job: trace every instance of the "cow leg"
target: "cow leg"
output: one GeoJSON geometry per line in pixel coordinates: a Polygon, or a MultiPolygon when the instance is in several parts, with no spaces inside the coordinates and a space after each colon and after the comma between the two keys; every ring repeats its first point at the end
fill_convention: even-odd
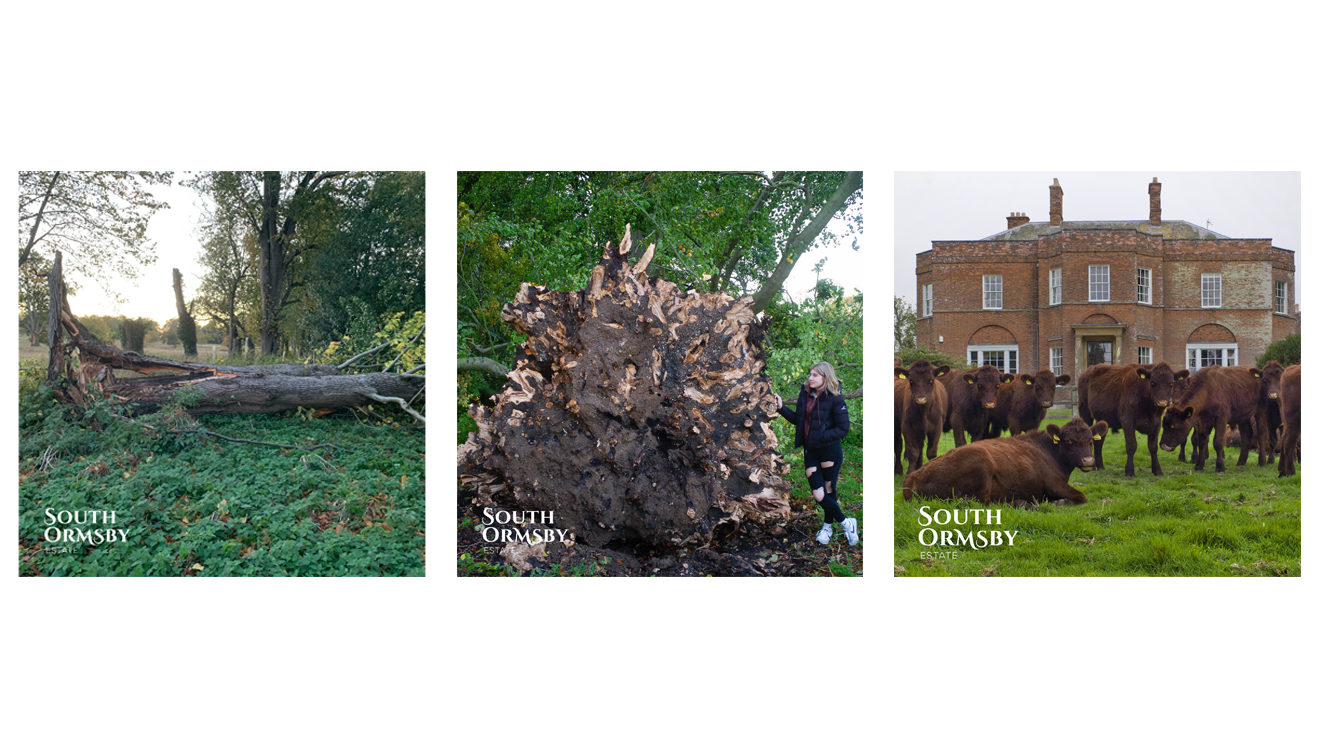
{"type": "Polygon", "coordinates": [[[1278,463],[1279,477],[1291,476],[1295,474],[1294,462],[1295,456],[1295,434],[1292,428],[1285,424],[1281,440],[1281,451],[1279,457],[1278,463]]]}
{"type": "Polygon", "coordinates": [[[951,418],[951,425],[956,447],[963,446],[966,442],[963,431],[963,423],[961,415],[955,410],[951,418]]]}
{"type": "Polygon", "coordinates": [[[1126,462],[1124,472],[1125,477],[1135,477],[1134,457],[1137,447],[1136,434],[1136,430],[1135,426],[1124,428],[1124,433],[1126,456],[1126,462]]]}
{"type": "Polygon", "coordinates": [[[1063,505],[1078,505],[1086,502],[1086,497],[1082,492],[1070,485],[1064,479],[1058,478],[1049,480],[1045,487],[1047,496],[1056,500],[1056,503],[1063,505]]]}
{"type": "Polygon", "coordinates": [[[1215,469],[1217,473],[1221,473],[1226,472],[1224,458],[1224,446],[1227,435],[1227,425],[1226,421],[1222,421],[1215,426],[1214,444],[1216,452],[1216,465],[1215,469]]]}
{"type": "Polygon", "coordinates": [[[1159,449],[1157,436],[1159,431],[1158,426],[1151,429],[1153,430],[1147,435],[1148,449],[1151,455],[1152,473],[1156,476],[1163,476],[1162,468],[1159,463],[1158,455],[1159,449]]]}
{"type": "Polygon", "coordinates": [[[938,444],[942,429],[937,426],[928,430],[926,436],[927,445],[926,452],[926,460],[934,460],[938,453],[938,444]]]}
{"type": "Polygon", "coordinates": [[[1258,466],[1263,467],[1267,465],[1267,460],[1272,463],[1273,455],[1273,449],[1271,433],[1268,422],[1268,415],[1266,411],[1257,414],[1256,433],[1256,439],[1258,454],[1258,466]]]}
{"type": "Polygon", "coordinates": [[[1179,447],[1179,453],[1178,460],[1181,462],[1186,462],[1185,450],[1186,448],[1187,439],[1185,437],[1179,447]]]}
{"type": "Polygon", "coordinates": [[[1194,470],[1203,470],[1208,454],[1208,443],[1209,431],[1198,427],[1192,433],[1193,449],[1194,470]]]}
{"type": "Polygon", "coordinates": [[[894,452],[895,456],[894,473],[901,476],[904,472],[902,457],[904,444],[901,431],[896,433],[895,438],[895,445],[894,452]]]}
{"type": "Polygon", "coordinates": [[[922,466],[923,443],[925,439],[925,435],[921,433],[913,434],[909,432],[905,439],[905,453],[908,464],[907,474],[922,466]]]}
{"type": "MultiPolygon", "coordinates": [[[[1251,444],[1256,444],[1257,450],[1263,458],[1263,453],[1259,452],[1258,435],[1253,428],[1251,424],[1239,425],[1239,432],[1240,436],[1239,443],[1239,459],[1237,465],[1242,466],[1247,463],[1251,449],[1251,444]]],[[[1261,465],[1265,464],[1262,458],[1261,465]]]]}
{"type": "Polygon", "coordinates": [[[1102,436],[1100,440],[1093,442],[1093,454],[1095,462],[1095,469],[1100,470],[1104,468],[1103,459],[1103,451],[1105,439],[1107,438],[1107,433],[1106,436],[1102,436]]]}

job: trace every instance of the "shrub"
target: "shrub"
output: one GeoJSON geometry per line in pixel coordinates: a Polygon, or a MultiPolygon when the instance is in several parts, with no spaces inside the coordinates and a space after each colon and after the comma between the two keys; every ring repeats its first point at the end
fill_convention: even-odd
{"type": "Polygon", "coordinates": [[[1256,366],[1262,367],[1271,360],[1275,360],[1285,367],[1301,363],[1301,350],[1300,333],[1294,333],[1272,343],[1256,358],[1256,366]]]}
{"type": "Polygon", "coordinates": [[[913,347],[900,349],[895,352],[895,358],[899,359],[905,368],[917,360],[924,359],[936,366],[948,365],[952,368],[966,368],[968,364],[965,359],[954,357],[935,351],[913,347]]]}

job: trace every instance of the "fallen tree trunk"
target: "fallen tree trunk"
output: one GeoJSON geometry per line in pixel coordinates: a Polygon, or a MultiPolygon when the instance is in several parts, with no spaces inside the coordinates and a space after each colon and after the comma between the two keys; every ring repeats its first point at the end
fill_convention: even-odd
{"type": "Polygon", "coordinates": [[[265,366],[221,366],[169,360],[123,350],[99,340],[71,312],[60,273],[61,259],[58,252],[50,279],[52,322],[47,380],[62,400],[84,406],[90,402],[89,391],[94,388],[129,406],[134,415],[155,411],[183,391],[188,413],[273,413],[302,407],[320,410],[347,409],[396,398],[409,405],[420,399],[425,380],[423,376],[384,374],[345,375],[336,366],[293,364],[265,366]],[[113,374],[118,369],[152,376],[125,378],[113,374]],[[75,370],[72,355],[76,351],[79,365],[75,370]]]}
{"type": "Polygon", "coordinates": [[[776,410],[760,342],[764,332],[751,310],[752,298],[734,299],[726,294],[685,292],[669,281],[645,276],[653,246],[631,267],[626,260],[632,242],[628,232],[618,248],[608,244],[586,290],[559,293],[526,283],[501,315],[528,338],[493,407],[474,406],[472,414],[478,428],[458,450],[458,475],[487,507],[534,510],[549,528],[564,530],[571,541],[600,547],[636,545],[659,549],[712,544],[743,522],[777,524],[789,517],[789,489],[782,477],[787,471],[770,424],[776,410]]]}

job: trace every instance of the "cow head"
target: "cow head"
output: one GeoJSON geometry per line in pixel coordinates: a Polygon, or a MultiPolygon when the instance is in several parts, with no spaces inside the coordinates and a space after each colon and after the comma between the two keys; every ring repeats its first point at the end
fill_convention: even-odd
{"type": "Polygon", "coordinates": [[[1284,369],[1277,361],[1271,360],[1262,368],[1251,368],[1250,370],[1258,385],[1258,394],[1260,401],[1278,401],[1284,369]]]}
{"type": "Polygon", "coordinates": [[[1175,381],[1185,380],[1191,374],[1185,369],[1175,373],[1166,363],[1162,362],[1153,366],[1145,366],[1137,368],[1137,374],[1140,380],[1146,384],[1152,400],[1157,408],[1163,408],[1173,401],[1173,390],[1175,381]]]}
{"type": "Polygon", "coordinates": [[[1195,410],[1191,405],[1185,406],[1175,404],[1175,405],[1166,409],[1162,421],[1162,430],[1160,440],[1160,447],[1167,451],[1171,451],[1183,444],[1194,426],[1195,410]]]}
{"type": "Polygon", "coordinates": [[[1093,470],[1095,465],[1093,444],[1103,438],[1109,429],[1106,421],[1098,421],[1089,428],[1084,420],[1076,417],[1061,427],[1055,424],[1047,424],[1045,431],[1054,446],[1056,459],[1067,470],[1078,468],[1085,472],[1093,470]]]}
{"type": "Polygon", "coordinates": [[[987,409],[993,409],[996,405],[997,386],[1001,383],[1009,383],[1014,381],[1014,374],[1001,374],[995,365],[986,365],[977,369],[965,372],[963,376],[965,382],[973,388],[973,399],[987,409]]]}
{"type": "Polygon", "coordinates": [[[1017,381],[1022,382],[1027,386],[1028,394],[1032,401],[1038,403],[1041,407],[1048,408],[1053,406],[1056,385],[1064,385],[1071,381],[1069,374],[1056,377],[1050,370],[1042,370],[1034,375],[1026,374],[1019,377],[1017,381]]]}
{"type": "Polygon", "coordinates": [[[898,378],[907,380],[910,392],[915,403],[924,406],[929,402],[933,394],[936,378],[948,374],[949,368],[946,364],[937,368],[924,359],[917,359],[909,369],[896,368],[895,373],[898,378]]]}

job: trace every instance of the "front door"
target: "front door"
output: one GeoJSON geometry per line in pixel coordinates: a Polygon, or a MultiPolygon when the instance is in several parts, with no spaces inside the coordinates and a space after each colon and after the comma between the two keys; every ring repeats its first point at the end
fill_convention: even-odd
{"type": "Polygon", "coordinates": [[[1113,364],[1113,341],[1096,341],[1092,340],[1087,342],[1087,367],[1098,364],[1113,364]]]}

